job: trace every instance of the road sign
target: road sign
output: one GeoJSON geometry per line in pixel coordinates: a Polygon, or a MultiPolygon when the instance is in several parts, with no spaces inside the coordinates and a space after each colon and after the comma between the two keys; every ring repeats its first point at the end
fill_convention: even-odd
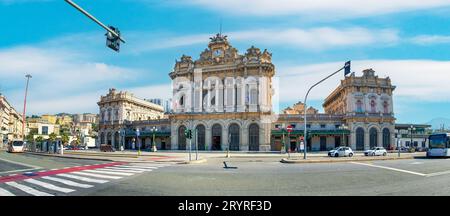
{"type": "Polygon", "coordinates": [[[288,127],[287,125],[287,130],[289,133],[293,131],[293,128],[290,124],[288,127]]]}

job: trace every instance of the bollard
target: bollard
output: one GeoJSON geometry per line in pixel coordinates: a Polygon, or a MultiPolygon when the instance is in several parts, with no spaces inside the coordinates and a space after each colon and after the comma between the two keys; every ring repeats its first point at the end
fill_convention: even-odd
{"type": "Polygon", "coordinates": [[[226,157],[229,158],[230,158],[229,151],[228,147],[227,150],[227,152],[226,157]]]}

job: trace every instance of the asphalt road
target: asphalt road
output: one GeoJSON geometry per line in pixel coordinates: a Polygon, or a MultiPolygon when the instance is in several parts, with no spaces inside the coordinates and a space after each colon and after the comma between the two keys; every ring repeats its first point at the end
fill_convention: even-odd
{"type": "MultiPolygon", "coordinates": [[[[234,158],[228,159],[210,158],[207,163],[182,165],[178,164],[171,164],[163,167],[159,167],[151,163],[145,164],[105,165],[110,167],[105,167],[88,172],[102,172],[113,169],[120,169],[143,170],[115,179],[108,179],[108,183],[100,184],[91,183],[94,187],[63,194],[59,193],[52,193],[53,195],[128,196],[144,195],[153,196],[170,196],[209,195],[213,196],[244,195],[256,196],[263,195],[291,195],[295,196],[312,195],[414,195],[450,195],[450,159],[415,159],[363,162],[322,163],[316,164],[288,164],[280,163],[278,159],[262,158],[254,159],[234,158]],[[228,166],[236,167],[236,169],[225,169],[222,161],[228,161],[228,166]]],[[[40,170],[57,169],[62,169],[72,166],[88,166],[106,162],[48,157],[24,154],[16,155],[0,153],[0,158],[41,167],[40,170]]],[[[2,169],[23,168],[0,161],[2,169]]],[[[0,188],[16,193],[18,191],[9,185],[3,186],[0,179],[0,188]]],[[[53,184],[61,187],[65,185],[53,182],[53,184]]],[[[50,191],[35,187],[39,190],[50,193],[50,191]]],[[[17,182],[30,186],[29,182],[17,182]]]]}
{"type": "Polygon", "coordinates": [[[168,196],[209,195],[213,196],[246,195],[254,196],[265,195],[269,196],[288,195],[298,196],[307,195],[354,195],[358,196],[381,195],[450,195],[450,173],[444,173],[450,170],[450,159],[413,159],[412,160],[382,161],[368,163],[341,163],[319,164],[283,164],[276,161],[261,160],[252,162],[245,161],[235,162],[229,162],[227,166],[234,166],[238,169],[223,169],[223,160],[211,160],[205,164],[172,166],[152,173],[147,173],[100,190],[94,191],[89,195],[155,195],[168,196]]]}

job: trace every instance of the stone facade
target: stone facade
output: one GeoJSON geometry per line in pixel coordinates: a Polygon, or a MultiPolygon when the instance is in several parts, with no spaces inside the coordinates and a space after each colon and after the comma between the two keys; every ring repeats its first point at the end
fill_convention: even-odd
{"type": "Polygon", "coordinates": [[[110,89],[108,94],[105,96],[101,96],[100,100],[98,103],[100,113],[99,118],[99,144],[107,144],[118,148],[120,137],[120,130],[124,128],[126,122],[164,119],[164,111],[163,107],[138,98],[137,98],[132,94],[128,92],[117,92],[116,89],[110,89]]]}
{"type": "Polygon", "coordinates": [[[375,75],[375,71],[371,69],[363,70],[363,74],[360,78],[353,73],[348,77],[341,81],[341,85],[326,98],[323,106],[326,113],[333,114],[344,114],[344,121],[351,131],[351,147],[357,150],[362,150],[377,146],[388,147],[395,144],[395,121],[393,103],[393,92],[396,88],[392,84],[390,78],[380,78],[375,75]]]}
{"type": "Polygon", "coordinates": [[[199,140],[199,145],[206,150],[221,150],[266,151],[270,150],[270,133],[272,110],[272,98],[273,94],[272,83],[272,78],[275,72],[275,68],[271,61],[272,54],[266,50],[262,51],[252,46],[244,55],[240,55],[237,50],[228,43],[227,36],[219,34],[212,37],[207,49],[202,52],[199,59],[194,62],[190,56],[183,55],[175,64],[174,71],[169,74],[173,82],[173,114],[170,115],[172,140],[172,149],[185,150],[187,142],[183,134],[186,128],[197,129],[199,140]]]}

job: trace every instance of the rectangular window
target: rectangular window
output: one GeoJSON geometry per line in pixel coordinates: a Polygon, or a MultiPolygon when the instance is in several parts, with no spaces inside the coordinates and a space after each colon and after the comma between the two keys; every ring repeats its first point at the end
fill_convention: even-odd
{"type": "Polygon", "coordinates": [[[291,123],[291,127],[294,128],[296,128],[296,124],[295,123],[291,123]]]}
{"type": "Polygon", "coordinates": [[[44,135],[48,135],[48,126],[42,126],[42,134],[44,135]]]}
{"type": "Polygon", "coordinates": [[[307,128],[311,128],[311,125],[309,124],[306,125],[307,128]]]}
{"type": "Polygon", "coordinates": [[[322,128],[326,128],[326,125],[325,124],[321,124],[320,127],[322,128]]]}

